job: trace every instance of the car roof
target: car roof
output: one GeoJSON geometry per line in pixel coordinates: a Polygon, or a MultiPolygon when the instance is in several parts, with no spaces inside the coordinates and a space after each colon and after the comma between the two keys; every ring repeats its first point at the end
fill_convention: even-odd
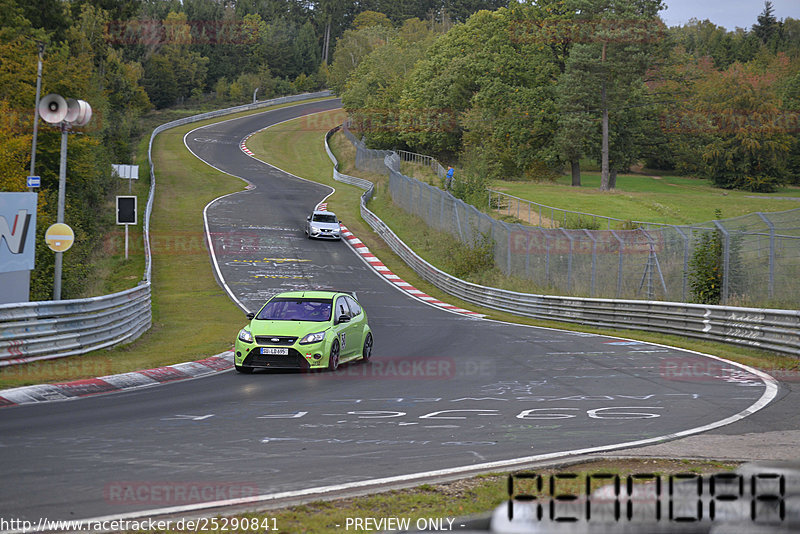
{"type": "Polygon", "coordinates": [[[320,214],[331,215],[335,216],[335,213],[330,211],[318,210],[314,210],[313,213],[315,215],[320,214]]]}
{"type": "Polygon", "coordinates": [[[332,299],[334,296],[343,294],[355,297],[355,292],[323,290],[313,290],[311,291],[293,291],[276,294],[273,298],[279,297],[282,298],[298,298],[321,299],[332,299]]]}

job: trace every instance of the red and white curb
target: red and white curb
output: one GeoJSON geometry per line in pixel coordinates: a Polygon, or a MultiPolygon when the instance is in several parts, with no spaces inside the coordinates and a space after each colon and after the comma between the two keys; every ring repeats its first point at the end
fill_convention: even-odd
{"type": "Polygon", "coordinates": [[[247,148],[246,143],[248,139],[257,133],[258,133],[262,130],[258,130],[249,134],[241,140],[240,145],[240,149],[246,154],[254,158],[256,157],[254,153],[247,148]]]}
{"type": "Polygon", "coordinates": [[[458,307],[441,301],[436,298],[431,296],[416,288],[392,272],[387,266],[382,263],[380,259],[370,252],[367,246],[342,224],[342,235],[353,249],[358,254],[380,275],[388,282],[392,284],[416,298],[434,306],[453,312],[472,317],[485,317],[485,315],[458,307]]]}
{"type": "Polygon", "coordinates": [[[68,400],[101,394],[143,388],[161,384],[213,375],[233,368],[233,351],[231,350],[204,359],[151,369],[101,377],[78,380],[72,382],[26,386],[0,391],[0,408],[26,404],[68,400]]]}

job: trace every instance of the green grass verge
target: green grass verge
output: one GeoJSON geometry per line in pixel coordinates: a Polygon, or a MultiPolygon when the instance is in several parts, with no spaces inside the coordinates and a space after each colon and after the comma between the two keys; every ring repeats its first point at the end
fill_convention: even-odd
{"type": "MultiPolygon", "coordinates": [[[[153,327],[133,343],[84,355],[0,368],[0,388],[73,380],[126,372],[205,358],[231,348],[236,332],[245,322],[245,316],[216,282],[205,243],[202,212],[207,203],[220,196],[243,189],[245,184],[240,180],[215,170],[193,156],[182,143],[185,133],[203,125],[263,111],[264,109],[191,124],[162,132],[155,140],[153,157],[156,170],[156,189],[151,227],[151,244],[153,251],[152,299],[153,327]]],[[[141,229],[149,186],[149,171],[145,162],[149,134],[139,146],[140,181],[134,185],[139,199],[139,225],[131,227],[129,261],[124,260],[124,233],[113,227],[98,253],[97,276],[91,290],[93,294],[104,294],[133,287],[141,280],[144,268],[144,255],[141,243],[141,229]]],[[[125,182],[120,193],[128,194],[125,182]]],[[[108,209],[114,213],[112,204],[108,209]]]]}
{"type": "MultiPolygon", "coordinates": [[[[774,193],[768,194],[719,189],[709,185],[708,181],[686,177],[670,176],[618,175],[616,190],[609,192],[599,191],[600,177],[599,173],[582,173],[582,187],[570,187],[570,176],[562,176],[554,183],[494,181],[490,188],[521,198],[557,208],[628,220],[673,224],[687,224],[708,221],[715,218],[715,210],[720,209],[724,218],[734,217],[756,212],[772,212],[800,208],[800,187],[785,187],[774,193]],[[778,197],[794,197],[799,200],[783,200],[778,197]]],[[[546,210],[541,217],[551,217],[546,210]]]]}
{"type": "MultiPolygon", "coordinates": [[[[250,138],[247,145],[257,156],[286,171],[336,188],[336,193],[328,199],[329,209],[336,212],[345,223],[392,271],[419,289],[446,302],[485,314],[491,319],[522,324],[594,333],[635,339],[703,352],[772,372],[795,374],[800,371],[800,360],[770,352],[727,344],[692,339],[680,336],[631,330],[600,328],[583,325],[531,319],[476,306],[449,295],[423,280],[377,236],[360,216],[359,199],[362,191],[355,187],[333,181],[332,166],[324,150],[323,135],[330,127],[341,122],[344,113],[337,111],[321,115],[316,121],[320,126],[316,130],[308,126],[308,121],[298,120],[287,122],[268,129],[250,138]]],[[[415,250],[425,252],[425,259],[438,266],[448,263],[447,247],[442,245],[445,239],[454,240],[448,234],[433,232],[426,225],[417,223],[389,202],[385,177],[354,170],[355,151],[343,136],[337,134],[332,139],[331,148],[339,161],[341,172],[369,179],[377,184],[375,199],[370,206],[393,230],[400,238],[415,250]]],[[[500,280],[492,273],[484,273],[481,281],[499,284],[500,280]]],[[[521,286],[514,290],[524,290],[521,286]]]]}

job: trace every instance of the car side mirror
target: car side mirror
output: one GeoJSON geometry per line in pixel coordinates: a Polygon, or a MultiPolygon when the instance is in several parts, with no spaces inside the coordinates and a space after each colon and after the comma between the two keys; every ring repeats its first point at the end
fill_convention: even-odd
{"type": "Polygon", "coordinates": [[[249,313],[247,313],[246,316],[248,320],[253,320],[255,317],[255,313],[251,312],[249,313]]]}
{"type": "Polygon", "coordinates": [[[307,216],[307,221],[310,221],[311,220],[311,216],[307,216]]]}
{"type": "Polygon", "coordinates": [[[344,314],[340,316],[337,321],[337,324],[346,323],[347,323],[351,321],[351,317],[349,316],[350,315],[344,314]]]}

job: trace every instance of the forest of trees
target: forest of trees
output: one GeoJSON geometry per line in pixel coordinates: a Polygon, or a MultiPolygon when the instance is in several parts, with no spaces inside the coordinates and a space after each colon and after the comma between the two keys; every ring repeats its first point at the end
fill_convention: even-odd
{"type": "MultiPolygon", "coordinates": [[[[0,0],[0,159],[0,191],[24,191],[30,163],[38,52],[38,43],[44,44],[42,94],[55,93],[88,101],[95,112],[91,124],[70,136],[69,145],[66,221],[74,230],[77,240],[64,261],[62,298],[79,297],[91,275],[92,257],[113,214],[100,208],[112,191],[111,163],[131,163],[139,139],[146,134],[141,118],[152,111],[181,105],[200,110],[248,103],[256,90],[260,100],[291,93],[317,90],[327,85],[328,64],[339,38],[362,11],[382,11],[392,24],[400,24],[408,18],[418,17],[432,25],[466,20],[470,14],[482,8],[495,9],[508,3],[501,0],[365,0],[356,2],[340,0],[0,0]]],[[[48,250],[42,234],[56,219],[59,161],[59,132],[40,121],[35,172],[40,175],[36,267],[31,279],[31,300],[49,300],[52,296],[54,255],[48,250]]]]}
{"type": "Polygon", "coordinates": [[[548,179],[562,172],[572,172],[573,185],[580,185],[580,162],[595,161],[603,172],[602,188],[613,189],[616,174],[639,165],[710,179],[718,187],[768,192],[785,183],[800,183],[800,20],[777,20],[770,2],[748,30],[729,31],[710,22],[693,20],[685,26],[666,28],[658,16],[664,6],[661,0],[539,0],[512,4],[506,9],[483,11],[438,35],[435,26],[410,32],[411,21],[387,26],[373,17],[373,24],[345,31],[334,55],[330,80],[355,122],[375,148],[400,148],[434,155],[444,160],[478,168],[481,174],[503,179],[548,179]]]}
{"type": "MultiPolygon", "coordinates": [[[[66,221],[76,231],[76,243],[64,265],[63,298],[80,295],[91,268],[91,256],[112,215],[99,209],[111,193],[110,163],[131,163],[148,113],[180,106],[201,110],[249,102],[257,88],[259,99],[329,87],[336,91],[373,146],[411,149],[480,169],[485,177],[543,179],[570,170],[577,185],[582,162],[595,161],[604,169],[604,187],[613,188],[615,175],[637,163],[706,178],[723,187],[769,191],[781,184],[800,182],[800,144],[797,133],[800,110],[800,20],[777,20],[770,2],[748,30],[727,30],[705,20],[667,29],[659,20],[660,0],[0,0],[0,191],[24,191],[30,160],[38,46],[44,44],[42,92],[84,99],[95,109],[93,122],[70,137],[66,221]]],[[[36,271],[32,277],[31,299],[51,298],[53,259],[41,235],[55,219],[60,134],[44,124],[39,129],[36,172],[40,177],[36,271]]]]}

